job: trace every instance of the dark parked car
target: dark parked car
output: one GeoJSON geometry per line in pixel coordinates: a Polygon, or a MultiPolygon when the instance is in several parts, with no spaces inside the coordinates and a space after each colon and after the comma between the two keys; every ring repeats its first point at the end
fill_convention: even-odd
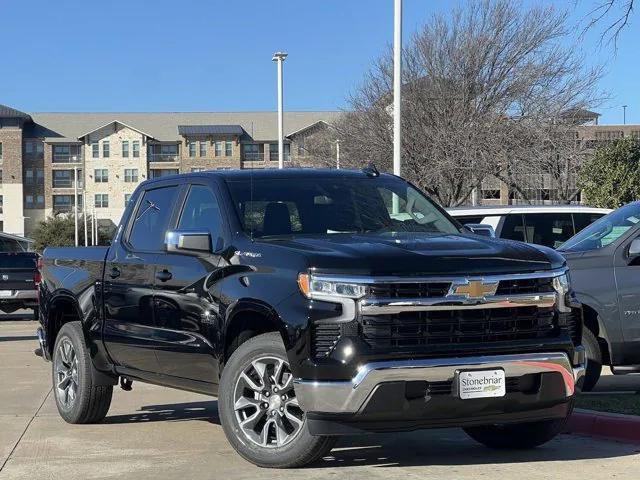
{"type": "Polygon", "coordinates": [[[37,268],[38,257],[37,253],[20,251],[11,253],[0,253],[0,310],[6,313],[11,313],[21,309],[33,309],[34,313],[34,319],[38,319],[38,304],[37,289],[40,278],[40,273],[37,268]]]}
{"type": "Polygon", "coordinates": [[[107,415],[117,378],[126,390],[137,380],[218,396],[219,416],[228,440],[243,457],[262,467],[293,467],[308,464],[330,451],[338,435],[449,426],[462,426],[471,437],[494,448],[530,448],[546,442],[562,430],[582,381],[585,357],[581,342],[581,308],[571,293],[564,257],[549,249],[472,235],[408,182],[368,167],[365,171],[281,170],[210,172],[169,177],[143,182],[134,193],[110,247],[46,249],[44,257],[39,337],[44,357],[53,360],[53,390],[60,415],[69,423],[99,422],[107,415]]]}
{"type": "Polygon", "coordinates": [[[610,365],[615,374],[640,373],[640,202],[633,202],[601,218],[567,241],[559,250],[566,258],[570,267],[573,284],[577,297],[584,307],[585,328],[583,335],[583,342],[587,352],[588,362],[584,388],[589,390],[597,383],[603,364],[610,365]]]}

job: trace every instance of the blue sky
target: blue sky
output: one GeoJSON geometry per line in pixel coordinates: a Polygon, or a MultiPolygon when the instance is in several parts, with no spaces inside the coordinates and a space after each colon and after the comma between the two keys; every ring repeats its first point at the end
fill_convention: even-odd
{"type": "MultiPolygon", "coordinates": [[[[0,68],[0,102],[27,111],[242,111],[276,109],[275,66],[271,61],[272,52],[285,49],[290,55],[285,64],[285,110],[329,110],[346,106],[345,98],[362,79],[366,69],[392,39],[393,0],[173,0],[105,0],[100,2],[72,0],[0,0],[2,52],[0,68]]],[[[582,48],[591,61],[606,61],[609,72],[600,86],[612,95],[611,101],[597,109],[603,114],[602,123],[622,123],[622,104],[627,104],[627,123],[640,122],[640,89],[636,87],[640,66],[634,45],[640,44],[640,30],[632,24],[623,34],[616,55],[611,46],[598,47],[599,32],[593,31],[586,36],[582,48]]],[[[404,0],[404,31],[406,39],[436,11],[449,12],[456,2],[442,0],[404,0]]],[[[581,21],[598,0],[540,0],[572,10],[572,21],[581,21]]]]}

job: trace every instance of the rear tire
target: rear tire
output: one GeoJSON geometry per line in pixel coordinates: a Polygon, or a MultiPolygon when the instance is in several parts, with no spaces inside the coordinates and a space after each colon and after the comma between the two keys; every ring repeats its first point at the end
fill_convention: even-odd
{"type": "Polygon", "coordinates": [[[497,449],[531,449],[547,443],[564,430],[572,410],[571,406],[569,414],[565,418],[518,424],[492,425],[464,428],[464,430],[471,438],[484,445],[490,448],[497,449]]]}
{"type": "Polygon", "coordinates": [[[52,369],[53,391],[59,413],[66,422],[73,424],[87,424],[101,422],[107,414],[111,403],[113,389],[113,385],[93,385],[93,365],[85,342],[84,333],[80,322],[70,322],[63,325],[57,336],[53,352],[52,369]]]}
{"type": "Polygon", "coordinates": [[[582,343],[585,348],[585,353],[587,362],[586,369],[582,391],[591,391],[596,386],[601,374],[603,364],[601,348],[595,335],[589,329],[585,328],[583,330],[582,343]]]}
{"type": "Polygon", "coordinates": [[[309,433],[306,416],[299,406],[292,387],[293,377],[289,370],[286,352],[279,333],[267,333],[252,338],[241,344],[232,354],[223,371],[218,399],[219,415],[226,437],[233,447],[243,458],[256,465],[269,468],[291,468],[300,467],[317,461],[332,449],[336,441],[335,437],[313,436],[309,433]]]}

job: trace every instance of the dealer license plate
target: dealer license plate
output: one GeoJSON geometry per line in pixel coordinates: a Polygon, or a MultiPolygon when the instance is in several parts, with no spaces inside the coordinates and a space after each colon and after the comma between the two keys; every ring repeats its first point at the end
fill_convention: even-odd
{"type": "Polygon", "coordinates": [[[5,297],[10,297],[12,295],[12,291],[10,290],[0,290],[0,298],[5,297]]]}
{"type": "Polygon", "coordinates": [[[496,369],[494,370],[459,371],[458,376],[458,391],[460,399],[488,398],[495,397],[503,397],[506,393],[506,381],[504,369],[496,369]]]}

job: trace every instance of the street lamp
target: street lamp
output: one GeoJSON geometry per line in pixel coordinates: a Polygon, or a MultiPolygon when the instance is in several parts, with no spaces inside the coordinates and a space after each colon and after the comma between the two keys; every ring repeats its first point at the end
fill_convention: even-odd
{"type": "Polygon", "coordinates": [[[626,113],[627,105],[622,105],[623,111],[623,124],[626,125],[626,113]]]}
{"type": "Polygon", "coordinates": [[[275,52],[271,60],[277,63],[277,77],[278,99],[278,153],[279,169],[284,169],[284,157],[283,153],[284,148],[283,135],[283,63],[288,54],[284,52],[275,52]]]}
{"type": "Polygon", "coordinates": [[[402,0],[394,0],[394,51],[393,74],[393,112],[394,116],[393,121],[393,174],[401,176],[401,90],[402,84],[401,79],[402,63],[402,0]]]}
{"type": "MultiPolygon", "coordinates": [[[[78,207],[77,203],[78,197],[78,190],[77,186],[78,178],[78,167],[74,165],[74,229],[75,245],[77,248],[79,244],[78,233],[78,207]]],[[[72,159],[74,163],[77,161],[77,157],[73,155],[72,159]]]]}
{"type": "Polygon", "coordinates": [[[336,139],[336,168],[339,169],[340,169],[340,140],[338,139],[336,139]]]}

